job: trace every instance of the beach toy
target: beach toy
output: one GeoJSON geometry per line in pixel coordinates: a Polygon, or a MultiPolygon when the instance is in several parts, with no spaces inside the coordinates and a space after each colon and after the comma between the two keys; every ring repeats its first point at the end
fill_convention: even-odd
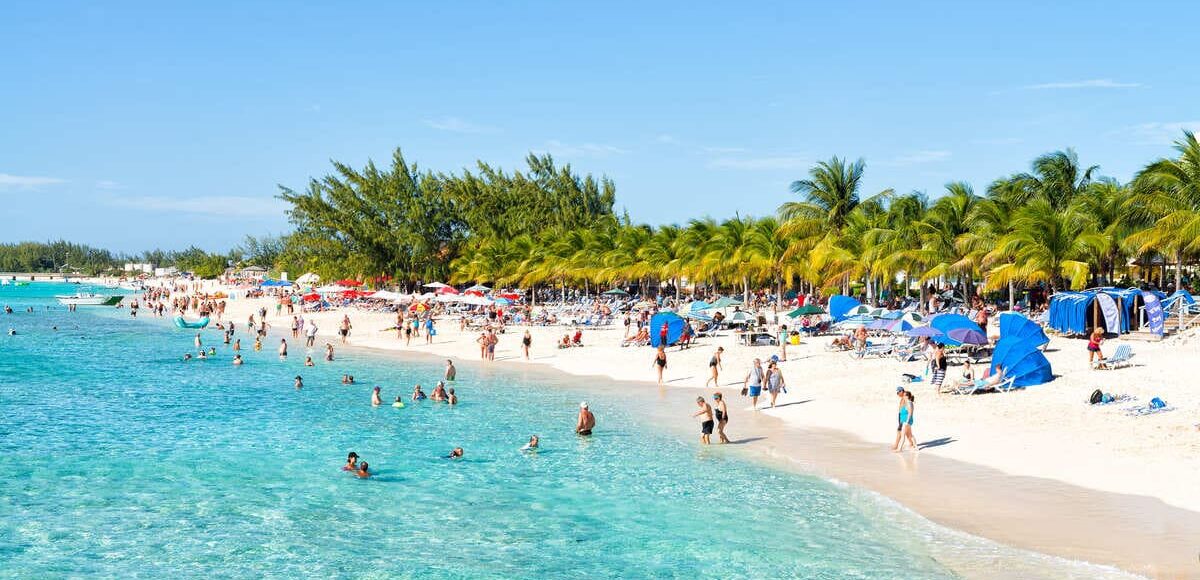
{"type": "Polygon", "coordinates": [[[393,409],[394,408],[401,408],[405,407],[405,403],[398,401],[392,404],[393,409]]]}
{"type": "Polygon", "coordinates": [[[208,317],[203,317],[195,321],[188,321],[182,316],[175,316],[174,321],[175,325],[180,328],[193,329],[200,329],[204,328],[209,324],[210,320],[208,317]]]}

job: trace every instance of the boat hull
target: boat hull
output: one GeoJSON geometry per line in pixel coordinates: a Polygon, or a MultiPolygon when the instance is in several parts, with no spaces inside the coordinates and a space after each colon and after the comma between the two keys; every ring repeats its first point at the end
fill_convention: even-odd
{"type": "Polygon", "coordinates": [[[87,306],[114,306],[120,303],[122,299],[122,296],[94,295],[92,296],[56,296],[57,301],[64,305],[87,306]]]}

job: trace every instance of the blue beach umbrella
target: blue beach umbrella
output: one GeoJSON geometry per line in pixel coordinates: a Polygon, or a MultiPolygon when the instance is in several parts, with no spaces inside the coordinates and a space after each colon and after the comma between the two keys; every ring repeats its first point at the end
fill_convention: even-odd
{"type": "Polygon", "coordinates": [[[916,327],[909,321],[900,319],[898,320],[890,321],[887,329],[894,333],[906,333],[916,327]]]}
{"type": "Polygon", "coordinates": [[[830,316],[836,321],[841,321],[845,319],[853,309],[861,305],[857,300],[843,295],[834,295],[829,298],[828,311],[830,316]]]}
{"type": "Polygon", "coordinates": [[[1004,367],[1005,377],[1014,377],[1014,387],[1020,387],[1041,384],[1053,380],[1053,376],[1050,363],[1036,345],[1034,340],[1022,340],[1015,338],[1006,338],[1002,336],[993,354],[991,372],[995,373],[998,367],[1004,367]]]}
{"type": "Polygon", "coordinates": [[[1021,314],[1013,312],[1003,312],[999,318],[1000,338],[1015,338],[1022,342],[1032,342],[1037,347],[1047,344],[1049,339],[1040,325],[1021,314]]]}
{"type": "Polygon", "coordinates": [[[943,336],[943,332],[935,328],[928,326],[918,326],[906,331],[905,334],[912,337],[927,337],[931,338],[943,336]]]}
{"type": "Polygon", "coordinates": [[[948,333],[952,330],[959,329],[970,329],[986,336],[981,328],[974,322],[965,316],[960,314],[944,313],[933,317],[930,321],[930,326],[939,330],[948,336],[940,341],[950,346],[960,346],[962,343],[958,340],[950,337],[948,333]]]}
{"type": "Polygon", "coordinates": [[[874,320],[865,327],[869,330],[886,330],[892,325],[893,321],[888,320],[879,318],[874,320]]]}
{"type": "Polygon", "coordinates": [[[679,339],[681,335],[685,324],[684,319],[674,312],[664,311],[654,315],[650,321],[651,346],[655,347],[662,346],[669,346],[675,344],[679,339]],[[668,327],[667,344],[661,344],[660,331],[665,322],[668,327]]]}
{"type": "Polygon", "coordinates": [[[956,328],[949,331],[947,334],[950,338],[963,344],[982,345],[988,344],[988,338],[982,333],[973,329],[967,328],[956,328]]]}

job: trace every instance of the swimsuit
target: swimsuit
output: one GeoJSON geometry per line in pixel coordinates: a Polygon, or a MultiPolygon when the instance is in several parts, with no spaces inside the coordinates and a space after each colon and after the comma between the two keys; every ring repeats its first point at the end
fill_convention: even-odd
{"type": "Polygon", "coordinates": [[[715,419],[720,422],[724,422],[728,420],[728,417],[719,409],[714,409],[715,419]]]}
{"type": "Polygon", "coordinates": [[[665,357],[656,357],[656,364],[657,364],[661,367],[665,367],[666,365],[666,361],[665,357]]]}
{"type": "Polygon", "coordinates": [[[909,410],[907,405],[900,407],[899,415],[899,419],[897,431],[901,431],[905,423],[911,425],[911,420],[909,416],[909,410]]]}
{"type": "Polygon", "coordinates": [[[714,426],[714,422],[711,418],[701,423],[701,430],[703,435],[711,435],[714,426]]]}
{"type": "Polygon", "coordinates": [[[708,366],[711,367],[716,367],[718,364],[718,360],[715,356],[711,358],[708,366]]]}

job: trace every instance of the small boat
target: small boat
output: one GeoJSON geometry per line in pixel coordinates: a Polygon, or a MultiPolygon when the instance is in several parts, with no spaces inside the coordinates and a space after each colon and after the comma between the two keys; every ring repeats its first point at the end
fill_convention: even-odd
{"type": "Polygon", "coordinates": [[[110,295],[81,292],[74,295],[56,295],[55,297],[62,305],[89,306],[113,306],[119,304],[123,297],[119,295],[110,295]]]}
{"type": "Polygon", "coordinates": [[[201,329],[206,327],[210,321],[209,317],[203,317],[195,321],[188,321],[182,316],[175,316],[174,321],[175,325],[180,328],[191,329],[201,329]]]}

